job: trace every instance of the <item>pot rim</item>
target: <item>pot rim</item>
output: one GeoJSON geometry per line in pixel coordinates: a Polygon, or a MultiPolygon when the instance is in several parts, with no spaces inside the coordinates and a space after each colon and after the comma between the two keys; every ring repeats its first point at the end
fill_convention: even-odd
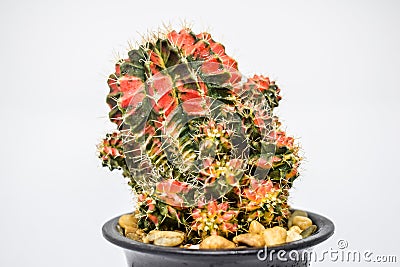
{"type": "MultiPolygon", "coordinates": [[[[176,255],[179,254],[183,255],[204,256],[236,255],[256,255],[260,250],[266,247],[248,248],[224,249],[192,249],[172,247],[167,247],[144,243],[130,239],[120,234],[117,229],[118,220],[121,215],[106,222],[102,227],[102,231],[104,238],[113,244],[128,250],[131,250],[149,254],[172,254],[176,255]]],[[[317,231],[312,235],[304,239],[287,243],[283,245],[269,247],[267,248],[276,251],[283,250],[285,251],[305,249],[313,247],[326,240],[334,234],[334,224],[330,219],[318,214],[306,211],[309,217],[317,227],[317,231]]]]}

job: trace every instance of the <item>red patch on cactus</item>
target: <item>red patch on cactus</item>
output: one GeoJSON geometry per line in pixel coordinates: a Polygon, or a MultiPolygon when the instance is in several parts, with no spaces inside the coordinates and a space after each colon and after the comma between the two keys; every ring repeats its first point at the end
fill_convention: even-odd
{"type": "Polygon", "coordinates": [[[258,193],[260,195],[264,195],[270,192],[273,187],[273,185],[272,181],[268,180],[259,180],[252,178],[250,180],[250,185],[251,189],[258,193]]]}
{"type": "Polygon", "coordinates": [[[212,39],[210,34],[206,33],[202,33],[197,35],[197,38],[207,41],[209,43],[210,49],[216,56],[215,58],[218,58],[218,62],[222,63],[224,65],[224,69],[230,73],[231,73],[231,77],[228,81],[232,84],[235,84],[241,80],[241,75],[238,71],[238,66],[237,61],[230,57],[225,53],[225,47],[221,44],[216,42],[212,39]]]}
{"type": "Polygon", "coordinates": [[[208,42],[210,42],[211,39],[212,41],[211,36],[210,34],[206,32],[203,32],[198,34],[195,36],[199,39],[204,40],[208,42]]]}
{"type": "Polygon", "coordinates": [[[153,138],[152,141],[153,139],[153,144],[149,152],[150,155],[153,156],[160,155],[162,152],[162,148],[161,150],[162,145],[161,141],[157,138],[153,138]]]}
{"type": "Polygon", "coordinates": [[[192,224],[192,230],[199,231],[210,232],[211,235],[226,234],[235,232],[237,229],[237,223],[232,221],[236,219],[239,211],[230,209],[228,202],[223,202],[218,204],[216,200],[210,201],[205,207],[201,203],[198,208],[193,209],[192,214],[191,214],[194,221],[192,224]]]}
{"type": "Polygon", "coordinates": [[[255,165],[258,167],[262,168],[263,169],[268,169],[272,167],[272,165],[271,161],[262,157],[260,157],[257,161],[255,165]]]}
{"type": "Polygon", "coordinates": [[[159,222],[158,223],[158,219],[155,215],[151,214],[147,214],[148,219],[150,219],[150,221],[151,221],[157,226],[159,222]]]}
{"type": "Polygon", "coordinates": [[[155,134],[155,128],[151,125],[147,125],[145,129],[145,134],[149,135],[150,136],[154,136],[155,134]]]}
{"type": "Polygon", "coordinates": [[[282,161],[282,159],[281,158],[277,156],[273,156],[272,158],[272,162],[275,163],[282,161]]]}
{"type": "Polygon", "coordinates": [[[209,43],[211,51],[215,54],[219,56],[221,56],[225,55],[225,49],[223,45],[214,41],[209,33],[206,33],[204,32],[197,35],[196,36],[196,37],[209,43]]]}
{"type": "Polygon", "coordinates": [[[210,42],[210,47],[211,49],[216,55],[221,56],[225,54],[225,49],[223,45],[219,43],[214,42],[210,42]]]}
{"type": "MultiPolygon", "coordinates": [[[[125,109],[129,107],[131,105],[135,105],[138,103],[142,102],[146,96],[144,92],[126,92],[128,93],[124,93],[122,97],[120,99],[120,106],[125,109]]],[[[131,107],[135,109],[133,109],[131,110],[130,115],[133,115],[134,112],[136,107],[134,106],[131,107]]]]}
{"type": "Polygon", "coordinates": [[[115,75],[119,76],[120,75],[121,75],[120,65],[121,67],[120,63],[116,63],[115,68],[115,75]]]}
{"type": "Polygon", "coordinates": [[[190,54],[196,59],[207,59],[211,55],[210,53],[211,51],[208,44],[202,40],[198,40],[193,47],[191,52],[190,54]]]}
{"type": "Polygon", "coordinates": [[[173,193],[186,193],[189,191],[190,187],[190,185],[186,183],[173,179],[169,179],[158,183],[156,187],[156,188],[159,192],[175,194],[173,193]]]}
{"type": "Polygon", "coordinates": [[[196,98],[200,98],[202,93],[194,89],[188,88],[187,89],[187,85],[183,84],[178,84],[177,87],[177,92],[178,92],[180,97],[179,97],[181,101],[187,101],[196,98]]]}
{"type": "Polygon", "coordinates": [[[123,76],[118,79],[119,85],[119,89],[123,94],[121,98],[119,99],[119,103],[122,108],[125,109],[131,104],[135,104],[141,102],[142,102],[145,97],[144,86],[144,84],[140,78],[133,76],[129,76],[125,75],[127,76],[123,76]]]}
{"type": "Polygon", "coordinates": [[[182,103],[182,107],[183,109],[188,115],[199,116],[205,115],[207,111],[206,110],[204,107],[204,102],[202,98],[196,98],[194,99],[189,100],[191,101],[186,101],[182,103]]]}
{"type": "Polygon", "coordinates": [[[138,201],[141,202],[142,202],[146,199],[147,195],[142,193],[143,194],[138,194],[138,195],[137,198],[138,196],[138,201]]]}
{"type": "Polygon", "coordinates": [[[275,187],[271,180],[258,180],[252,177],[251,179],[250,177],[250,186],[247,188],[243,189],[242,194],[242,196],[251,201],[242,206],[246,208],[247,211],[251,211],[257,209],[264,203],[270,200],[270,194],[274,193],[277,190],[279,190],[279,186],[275,187]]]}
{"type": "Polygon", "coordinates": [[[134,92],[138,90],[142,85],[143,87],[143,83],[141,79],[135,76],[124,75],[126,76],[122,76],[118,79],[120,90],[120,91],[124,93],[129,92],[134,92]]]}
{"type": "Polygon", "coordinates": [[[222,70],[221,63],[218,59],[217,57],[210,57],[203,63],[201,67],[201,71],[206,74],[217,74],[221,72],[222,70]]]}
{"type": "Polygon", "coordinates": [[[196,77],[198,81],[195,80],[187,82],[180,80],[176,81],[175,84],[176,91],[181,102],[192,100],[197,101],[194,99],[200,98],[207,95],[207,88],[205,84],[203,84],[205,83],[200,81],[200,77],[196,77]]]}
{"type": "Polygon", "coordinates": [[[257,76],[259,75],[254,75],[253,78],[250,78],[249,81],[251,81],[257,84],[259,90],[262,91],[268,90],[270,85],[270,81],[269,77],[264,77],[263,75],[257,76]]]}
{"type": "Polygon", "coordinates": [[[177,212],[177,210],[171,206],[167,206],[168,211],[169,213],[172,217],[172,218],[176,217],[174,218],[180,222],[181,216],[181,214],[177,212]]]}
{"type": "Polygon", "coordinates": [[[152,63],[160,67],[164,67],[164,62],[161,56],[154,52],[155,51],[150,51],[149,54],[150,59],[151,63],[152,63]]]}
{"type": "Polygon", "coordinates": [[[150,212],[155,210],[155,205],[153,203],[152,199],[148,198],[146,201],[146,205],[148,209],[146,209],[150,212]]]}
{"type": "Polygon", "coordinates": [[[161,107],[161,109],[167,117],[178,105],[178,103],[175,97],[170,93],[169,94],[165,94],[165,95],[161,97],[157,103],[157,107],[155,107],[155,109],[158,113],[159,112],[161,107]]]}
{"type": "Polygon", "coordinates": [[[288,137],[284,131],[278,131],[280,132],[276,132],[276,137],[277,147],[286,147],[289,149],[293,149],[294,143],[294,138],[292,137],[288,137]]]}
{"type": "Polygon", "coordinates": [[[178,181],[174,179],[170,179],[157,183],[156,188],[157,191],[156,194],[159,199],[172,206],[179,207],[183,207],[184,205],[184,201],[182,197],[180,195],[186,194],[188,193],[190,189],[190,185],[186,183],[178,181]]]}
{"type": "Polygon", "coordinates": [[[155,77],[153,77],[152,86],[149,87],[151,93],[154,93],[151,95],[154,95],[156,93],[160,95],[162,95],[172,89],[173,83],[171,77],[167,75],[161,74],[160,74],[155,77]]]}
{"type": "MultiPolygon", "coordinates": [[[[254,113],[254,124],[260,128],[261,129],[265,129],[267,125],[269,125],[271,122],[271,118],[268,110],[255,110],[254,113]]],[[[268,135],[267,133],[263,132],[260,134],[264,135],[268,135]]]]}
{"type": "Polygon", "coordinates": [[[262,92],[270,90],[274,90],[274,94],[276,98],[276,101],[280,102],[279,101],[283,98],[278,94],[280,93],[280,89],[276,86],[274,81],[270,81],[269,77],[268,77],[261,75],[254,75],[253,77],[248,79],[248,83],[250,84],[254,84],[260,92],[262,92]],[[271,86],[273,86],[273,89],[271,89],[271,86]]]}
{"type": "Polygon", "coordinates": [[[158,74],[154,79],[152,83],[149,87],[149,94],[152,98],[153,108],[156,112],[160,113],[161,111],[167,116],[176,108],[178,104],[177,100],[173,94],[172,89],[173,91],[173,84],[172,80],[170,76],[158,74]]]}
{"type": "Polygon", "coordinates": [[[167,34],[167,38],[170,42],[172,44],[176,46],[183,51],[185,55],[189,55],[192,53],[193,49],[193,45],[195,41],[195,39],[188,29],[182,29],[178,34],[175,30],[167,34]]]}
{"type": "Polygon", "coordinates": [[[97,147],[99,154],[99,158],[101,158],[104,166],[108,166],[112,168],[117,168],[114,165],[116,160],[120,160],[124,158],[125,158],[122,148],[123,142],[121,138],[120,133],[115,132],[111,134],[107,134],[107,136],[97,147]]]}
{"type": "Polygon", "coordinates": [[[235,60],[231,57],[225,54],[225,55],[220,56],[220,60],[221,59],[223,64],[230,67],[231,68],[235,70],[239,69],[238,68],[238,65],[236,60],[235,60]]]}

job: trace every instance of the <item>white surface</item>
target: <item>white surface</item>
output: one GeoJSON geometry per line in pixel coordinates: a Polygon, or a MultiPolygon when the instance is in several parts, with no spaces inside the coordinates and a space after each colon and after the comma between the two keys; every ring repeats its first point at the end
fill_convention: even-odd
{"type": "MultiPolygon", "coordinates": [[[[0,199],[0,266],[126,266],[122,251],[105,241],[101,235],[101,226],[108,218],[133,209],[129,191],[120,175],[101,168],[96,156],[95,145],[112,126],[107,120],[105,98],[107,92],[106,77],[113,69],[113,51],[125,52],[128,40],[135,40],[140,34],[170,21],[179,24],[181,18],[193,23],[195,31],[210,30],[214,38],[223,43],[238,62],[241,72],[266,74],[276,79],[282,90],[283,99],[279,111],[290,132],[300,138],[307,158],[303,165],[302,178],[296,182],[291,201],[294,206],[328,215],[336,224],[336,235],[316,250],[335,248],[338,240],[345,239],[353,250],[370,250],[378,254],[396,254],[400,260],[398,241],[400,236],[398,204],[399,200],[399,127],[400,21],[400,3],[395,1],[265,1],[220,3],[216,1],[177,2],[173,1],[13,1],[0,2],[0,37],[1,112],[0,199]]],[[[340,263],[324,262],[318,266],[340,266],[340,263]]]]}

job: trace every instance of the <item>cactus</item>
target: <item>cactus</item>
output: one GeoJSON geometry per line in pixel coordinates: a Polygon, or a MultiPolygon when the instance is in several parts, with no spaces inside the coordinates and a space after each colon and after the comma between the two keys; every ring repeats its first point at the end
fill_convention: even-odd
{"type": "Polygon", "coordinates": [[[237,222],[237,218],[239,211],[234,209],[230,209],[228,202],[219,203],[215,201],[211,201],[205,205],[199,203],[198,207],[194,208],[191,215],[193,219],[191,227],[194,231],[198,231],[198,234],[203,237],[210,235],[223,235],[227,236],[232,233],[236,233],[238,226],[237,222]]]}
{"type": "Polygon", "coordinates": [[[106,138],[103,139],[101,143],[97,146],[99,154],[99,158],[103,161],[102,162],[103,167],[108,167],[111,171],[115,169],[123,170],[123,176],[128,176],[129,172],[127,168],[125,160],[125,156],[123,152],[123,141],[121,137],[119,132],[114,132],[106,135],[106,138]]]}
{"type": "Polygon", "coordinates": [[[178,32],[171,31],[161,34],[129,51],[128,58],[117,61],[114,72],[107,80],[110,90],[106,100],[110,107],[109,118],[117,127],[116,132],[109,134],[98,147],[100,159],[111,169],[121,169],[138,197],[137,215],[140,227],[147,232],[153,229],[188,231],[194,240],[201,240],[210,235],[235,235],[245,231],[253,219],[267,225],[285,225],[290,214],[287,201],[290,188],[297,177],[300,161],[299,148],[292,137],[287,136],[274,112],[281,99],[280,90],[274,81],[260,74],[247,79],[239,72],[237,62],[225,53],[225,46],[213,40],[209,33],[196,34],[185,28],[178,32]]]}

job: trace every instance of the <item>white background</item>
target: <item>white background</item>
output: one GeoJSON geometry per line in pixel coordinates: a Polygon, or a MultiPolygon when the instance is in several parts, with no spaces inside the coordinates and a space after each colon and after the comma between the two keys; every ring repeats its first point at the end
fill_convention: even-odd
{"type": "MultiPolygon", "coordinates": [[[[336,224],[336,233],[331,239],[315,249],[320,252],[330,248],[337,249],[337,240],[346,239],[353,250],[370,250],[377,254],[400,256],[398,245],[400,236],[398,203],[400,171],[399,157],[400,73],[400,3],[396,1],[183,1],[28,1],[2,0],[0,4],[0,70],[1,84],[0,111],[1,121],[0,144],[0,266],[126,266],[121,250],[105,241],[101,234],[101,225],[110,218],[133,209],[131,195],[121,176],[102,168],[97,158],[95,145],[113,126],[107,119],[108,108],[104,102],[107,92],[106,77],[113,71],[114,51],[126,56],[127,40],[140,40],[139,34],[171,22],[179,29],[181,19],[193,23],[195,31],[209,30],[215,39],[225,45],[228,53],[238,60],[240,70],[246,74],[261,73],[275,78],[282,89],[283,100],[278,110],[289,131],[300,139],[306,157],[301,177],[295,184],[291,200],[294,207],[307,209],[328,216],[336,224]]],[[[341,266],[339,263],[324,262],[321,266],[341,266]]]]}

